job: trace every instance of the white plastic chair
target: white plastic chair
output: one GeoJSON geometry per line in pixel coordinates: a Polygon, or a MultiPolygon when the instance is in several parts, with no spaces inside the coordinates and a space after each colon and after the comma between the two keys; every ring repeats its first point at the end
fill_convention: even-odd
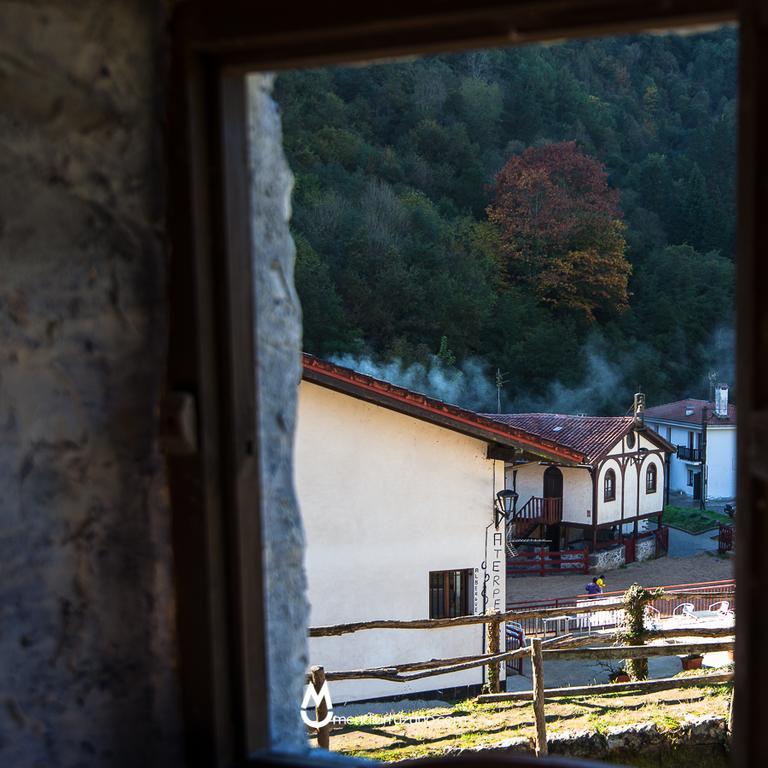
{"type": "Polygon", "coordinates": [[[730,602],[726,600],[722,600],[714,603],[709,606],[708,610],[712,611],[716,611],[724,616],[735,616],[734,611],[730,607],[730,602]]]}
{"type": "Polygon", "coordinates": [[[645,610],[645,625],[647,629],[656,630],[661,628],[661,611],[650,605],[646,605],[645,610]]]}
{"type": "Polygon", "coordinates": [[[686,603],[682,603],[675,607],[672,613],[672,617],[685,618],[689,618],[697,622],[698,618],[694,612],[694,607],[693,603],[687,602],[686,603]]]}

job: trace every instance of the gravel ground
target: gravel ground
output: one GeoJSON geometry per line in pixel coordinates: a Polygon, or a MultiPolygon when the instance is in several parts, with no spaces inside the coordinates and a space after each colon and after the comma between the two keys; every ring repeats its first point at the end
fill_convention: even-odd
{"type": "MultiPolygon", "coordinates": [[[[733,562],[729,559],[722,559],[711,553],[702,553],[694,556],[672,558],[666,557],[629,565],[606,573],[606,591],[614,591],[626,588],[636,582],[648,587],[721,580],[733,578],[733,562]]],[[[559,576],[536,576],[507,578],[507,604],[524,601],[530,601],[571,596],[583,593],[585,584],[592,579],[592,575],[575,574],[559,576]]]]}

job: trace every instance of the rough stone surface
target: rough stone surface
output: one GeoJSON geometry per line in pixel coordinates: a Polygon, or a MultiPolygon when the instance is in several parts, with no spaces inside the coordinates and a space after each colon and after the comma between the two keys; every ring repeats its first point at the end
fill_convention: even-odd
{"type": "Polygon", "coordinates": [[[640,562],[652,559],[656,556],[656,540],[654,536],[650,536],[650,537],[638,539],[636,546],[635,559],[640,562]]]}
{"type": "Polygon", "coordinates": [[[624,545],[619,545],[609,549],[599,550],[589,555],[589,569],[590,573],[600,573],[618,568],[625,563],[625,549],[624,545]]]}
{"type": "MultiPolygon", "coordinates": [[[[645,761],[657,760],[660,766],[665,765],[671,752],[683,749],[694,750],[704,750],[723,756],[727,735],[727,725],[724,718],[713,716],[689,716],[675,728],[661,729],[654,723],[639,723],[629,726],[617,726],[609,728],[605,733],[595,730],[568,731],[549,736],[547,741],[549,754],[575,758],[619,762],[642,755],[645,761]]],[[[534,754],[534,745],[532,739],[518,737],[505,740],[491,746],[453,748],[445,751],[446,755],[489,753],[534,754]]],[[[705,751],[696,751],[691,753],[705,759],[705,751]]]]}
{"type": "Polygon", "coordinates": [[[288,225],[293,179],[283,154],[281,127],[276,104],[271,97],[273,78],[265,74],[249,77],[250,153],[252,184],[255,295],[256,299],[261,457],[264,494],[262,511],[264,531],[267,599],[271,729],[274,748],[291,751],[307,749],[306,732],[299,715],[308,660],[306,637],[308,614],[303,556],[304,536],[293,480],[292,453],[298,384],[300,380],[301,314],[293,278],[295,252],[288,225]]]}
{"type": "Polygon", "coordinates": [[[120,2],[43,0],[5,3],[0,8],[0,230],[0,538],[0,765],[6,766],[171,766],[180,764],[168,508],[162,466],[155,444],[155,413],[162,379],[166,341],[165,256],[162,228],[162,158],[159,154],[164,79],[162,3],[140,0],[120,2]]]}

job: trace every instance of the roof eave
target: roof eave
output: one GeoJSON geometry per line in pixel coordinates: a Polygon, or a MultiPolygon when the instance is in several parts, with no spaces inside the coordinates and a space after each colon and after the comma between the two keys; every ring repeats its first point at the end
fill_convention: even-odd
{"type": "Polygon", "coordinates": [[[413,393],[408,396],[408,390],[392,385],[386,392],[364,382],[351,380],[348,376],[336,371],[335,367],[318,365],[311,356],[305,356],[302,376],[304,380],[413,417],[488,442],[494,442],[533,453],[545,459],[572,464],[583,464],[586,457],[577,451],[550,443],[535,436],[498,423],[468,411],[413,393]]]}

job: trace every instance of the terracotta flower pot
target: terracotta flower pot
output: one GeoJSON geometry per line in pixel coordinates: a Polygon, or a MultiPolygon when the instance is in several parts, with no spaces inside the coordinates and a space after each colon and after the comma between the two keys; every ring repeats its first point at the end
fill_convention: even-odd
{"type": "Polygon", "coordinates": [[[683,670],[694,670],[701,669],[703,660],[703,656],[699,655],[691,658],[685,657],[681,658],[682,666],[683,670]]]}
{"type": "Polygon", "coordinates": [[[624,672],[619,672],[612,678],[612,682],[621,683],[630,682],[630,677],[628,673],[624,672]]]}

